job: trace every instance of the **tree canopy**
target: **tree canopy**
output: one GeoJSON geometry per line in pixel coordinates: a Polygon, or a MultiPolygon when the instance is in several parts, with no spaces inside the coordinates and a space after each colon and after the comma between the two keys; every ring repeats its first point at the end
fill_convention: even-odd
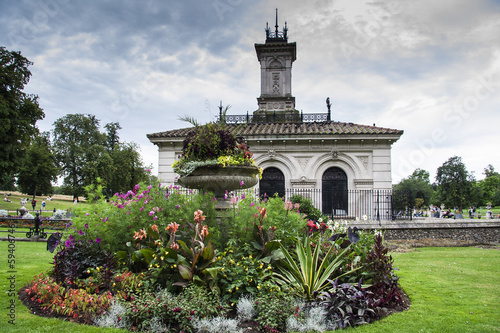
{"type": "Polygon", "coordinates": [[[54,123],[53,136],[53,145],[57,160],[64,176],[63,181],[64,192],[76,198],[85,194],[84,187],[96,183],[97,177],[101,179],[107,195],[111,195],[117,192],[128,191],[136,184],[147,179],[148,175],[140,157],[138,146],[132,143],[120,143],[118,131],[122,127],[117,123],[109,123],[105,125],[106,133],[101,133],[99,129],[99,121],[94,115],[70,114],[59,119],[54,123]]]}
{"type": "Polygon", "coordinates": [[[443,163],[443,165],[438,168],[436,179],[438,187],[437,188],[437,199],[446,206],[450,208],[456,207],[460,210],[465,206],[473,204],[474,191],[473,186],[475,180],[473,176],[469,174],[461,158],[457,156],[453,156],[443,163]]]}
{"type": "Polygon", "coordinates": [[[53,194],[52,182],[56,182],[59,171],[53,154],[50,147],[49,137],[49,133],[43,133],[42,135],[36,136],[30,145],[27,151],[18,175],[17,182],[20,191],[29,195],[44,194],[48,195],[53,194]]]}
{"type": "MultiPolygon", "coordinates": [[[[31,74],[28,68],[32,63],[19,52],[9,51],[0,45],[0,157],[0,181],[6,181],[10,182],[14,179],[13,177],[19,170],[25,152],[29,146],[32,139],[38,132],[36,125],[37,121],[43,119],[45,115],[38,103],[38,96],[24,93],[25,84],[28,84],[31,74]]],[[[13,184],[0,184],[9,187],[13,184]]]]}

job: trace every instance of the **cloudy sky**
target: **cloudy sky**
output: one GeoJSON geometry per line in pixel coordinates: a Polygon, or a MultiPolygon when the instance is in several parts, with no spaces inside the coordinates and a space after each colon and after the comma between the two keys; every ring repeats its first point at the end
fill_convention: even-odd
{"type": "Polygon", "coordinates": [[[44,131],[51,130],[55,120],[69,113],[95,114],[103,126],[109,122],[119,122],[122,127],[120,140],[140,144],[144,163],[152,165],[155,173],[158,158],[156,147],[146,138],[146,134],[188,126],[177,119],[179,115],[190,115],[206,123],[218,114],[218,102],[231,105],[230,114],[241,114],[258,109],[256,99],[260,94],[260,70],[253,43],[264,43],[266,20],[274,27],[275,8],[279,9],[280,30],[286,19],[289,30],[289,41],[297,41],[297,59],[294,64],[292,90],[298,109],[306,113],[326,112],[325,99],[330,96],[334,120],[401,129],[406,132],[392,148],[393,180],[395,184],[418,168],[428,170],[433,178],[437,168],[453,155],[461,156],[468,170],[474,172],[477,179],[484,179],[483,170],[489,163],[500,170],[500,7],[500,1],[486,0],[369,1],[231,0],[181,1],[133,0],[74,1],[64,0],[0,0],[0,45],[20,52],[34,63],[27,91],[37,94],[47,117],[37,125],[44,131]]]}

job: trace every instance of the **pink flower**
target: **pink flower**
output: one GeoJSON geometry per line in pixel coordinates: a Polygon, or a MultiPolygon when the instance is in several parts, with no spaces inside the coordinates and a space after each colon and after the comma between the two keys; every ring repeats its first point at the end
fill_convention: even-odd
{"type": "Polygon", "coordinates": [[[158,216],[154,216],[153,221],[154,219],[154,221],[158,219],[158,216]]]}
{"type": "Polygon", "coordinates": [[[232,197],[231,196],[230,203],[234,205],[238,202],[238,197],[236,196],[232,197]]]}
{"type": "Polygon", "coordinates": [[[143,211],[145,207],[143,205],[140,209],[140,211],[143,211]]]}
{"type": "Polygon", "coordinates": [[[95,241],[97,242],[95,243],[100,243],[101,241],[101,240],[98,236],[95,241]]]}
{"type": "Polygon", "coordinates": [[[155,214],[155,212],[154,211],[150,211],[149,214],[149,216],[151,216],[155,214]]]}
{"type": "Polygon", "coordinates": [[[243,180],[240,182],[240,186],[243,186],[244,185],[244,181],[243,180]]]}
{"type": "MultiPolygon", "coordinates": [[[[179,249],[179,245],[175,242],[173,242],[170,246],[170,248],[174,250],[175,251],[177,251],[179,249]]],[[[175,312],[175,309],[174,310],[175,312]]]]}
{"type": "Polygon", "coordinates": [[[255,204],[253,201],[250,205],[250,207],[253,207],[255,204]]]}
{"type": "Polygon", "coordinates": [[[86,213],[85,216],[89,216],[89,213],[86,213]]]}

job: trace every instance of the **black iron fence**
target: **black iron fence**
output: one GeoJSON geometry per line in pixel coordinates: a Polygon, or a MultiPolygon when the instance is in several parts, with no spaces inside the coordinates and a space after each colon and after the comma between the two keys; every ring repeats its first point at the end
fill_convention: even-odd
{"type": "MultiPolygon", "coordinates": [[[[380,221],[397,220],[412,220],[412,206],[410,202],[411,198],[408,191],[378,190],[351,190],[339,192],[331,192],[325,193],[320,189],[285,189],[284,193],[277,194],[285,200],[290,200],[292,196],[298,195],[311,200],[315,208],[321,210],[323,214],[332,216],[335,219],[343,219],[380,221]]],[[[259,188],[255,188],[246,190],[236,191],[230,195],[242,196],[243,192],[257,197],[264,198],[270,194],[266,193],[259,193],[259,188]]]]}

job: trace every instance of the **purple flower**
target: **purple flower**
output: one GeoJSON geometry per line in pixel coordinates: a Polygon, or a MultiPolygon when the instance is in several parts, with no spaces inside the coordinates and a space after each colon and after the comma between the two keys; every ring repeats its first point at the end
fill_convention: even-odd
{"type": "Polygon", "coordinates": [[[149,216],[151,216],[155,214],[155,212],[154,211],[150,211],[149,214],[149,216]]]}
{"type": "Polygon", "coordinates": [[[120,204],[116,207],[119,208],[124,208],[124,205],[122,204],[120,204]]]}
{"type": "Polygon", "coordinates": [[[245,198],[245,194],[242,194],[241,196],[241,200],[244,200],[245,198]]]}
{"type": "Polygon", "coordinates": [[[83,234],[82,230],[79,230],[78,234],[80,235],[84,235],[83,234]]]}
{"type": "Polygon", "coordinates": [[[87,222],[84,226],[87,230],[88,228],[88,224],[87,222]]]}
{"type": "Polygon", "coordinates": [[[96,243],[100,243],[101,241],[102,240],[98,237],[95,239],[96,243]]]}
{"type": "Polygon", "coordinates": [[[170,194],[171,193],[167,193],[165,196],[165,198],[168,198],[170,194]]]}
{"type": "Polygon", "coordinates": [[[176,205],[175,208],[178,209],[180,208],[180,205],[176,205]]]}
{"type": "Polygon", "coordinates": [[[85,216],[89,216],[89,213],[86,213],[85,216]]]}
{"type": "Polygon", "coordinates": [[[253,207],[255,204],[253,201],[250,205],[250,207],[253,207]]]}
{"type": "Polygon", "coordinates": [[[69,238],[70,241],[73,241],[74,239],[73,235],[70,235],[69,238]]]}
{"type": "Polygon", "coordinates": [[[127,211],[126,214],[131,214],[131,212],[129,211],[127,211]]]}
{"type": "Polygon", "coordinates": [[[159,217],[157,216],[156,216],[152,219],[155,220],[159,217]]]}
{"type": "Polygon", "coordinates": [[[143,211],[144,210],[144,206],[143,205],[140,209],[140,211],[143,211]]]}
{"type": "Polygon", "coordinates": [[[244,181],[243,180],[240,182],[240,186],[243,186],[244,185],[244,181]]]}
{"type": "MultiPolygon", "coordinates": [[[[105,222],[108,221],[108,217],[106,217],[101,221],[105,222]]],[[[96,226],[97,226],[97,225],[96,224],[96,226]]]]}
{"type": "Polygon", "coordinates": [[[70,247],[72,243],[71,242],[69,239],[67,241],[66,239],[65,245],[66,247],[70,247]]]}

